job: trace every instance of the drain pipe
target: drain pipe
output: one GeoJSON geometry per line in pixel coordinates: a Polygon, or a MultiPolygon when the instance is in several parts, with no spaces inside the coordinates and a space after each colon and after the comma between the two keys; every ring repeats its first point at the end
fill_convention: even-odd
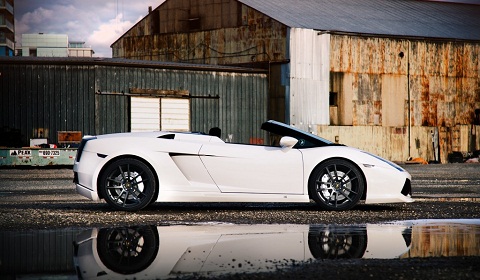
{"type": "MultiPolygon", "coordinates": [[[[407,60],[407,107],[408,113],[407,111],[408,125],[408,129],[407,133],[408,141],[408,158],[412,157],[411,156],[411,106],[410,85],[410,51],[411,43],[412,42],[408,41],[407,60]]],[[[399,52],[399,56],[402,60],[405,55],[404,52],[399,52]]]]}
{"type": "Polygon", "coordinates": [[[407,84],[408,112],[407,114],[408,118],[408,158],[412,157],[411,156],[411,109],[411,105],[410,86],[410,53],[411,43],[412,42],[408,41],[407,61],[407,84]]]}

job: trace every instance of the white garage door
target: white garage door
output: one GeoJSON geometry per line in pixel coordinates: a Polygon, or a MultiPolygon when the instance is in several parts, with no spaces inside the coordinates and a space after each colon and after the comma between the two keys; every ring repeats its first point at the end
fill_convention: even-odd
{"type": "Polygon", "coordinates": [[[190,99],[179,99],[161,98],[161,129],[168,131],[190,131],[190,99]]]}
{"type": "Polygon", "coordinates": [[[171,131],[190,131],[190,99],[158,98],[153,98],[131,97],[131,131],[156,131],[160,130],[171,131]]]}
{"type": "Polygon", "coordinates": [[[131,132],[146,131],[160,131],[160,108],[159,99],[155,98],[151,98],[131,97],[131,132]]]}

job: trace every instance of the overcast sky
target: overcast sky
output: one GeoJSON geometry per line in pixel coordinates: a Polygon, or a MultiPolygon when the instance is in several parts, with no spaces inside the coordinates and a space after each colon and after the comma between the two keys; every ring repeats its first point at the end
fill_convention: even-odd
{"type": "Polygon", "coordinates": [[[140,1],[118,0],[15,0],[15,31],[17,43],[21,43],[21,34],[39,33],[52,34],[67,34],[70,41],[84,41],[88,47],[92,47],[95,52],[95,57],[111,57],[111,50],[110,45],[141,19],[148,14],[148,5],[154,9],[161,4],[164,0],[144,0],[140,1]]]}

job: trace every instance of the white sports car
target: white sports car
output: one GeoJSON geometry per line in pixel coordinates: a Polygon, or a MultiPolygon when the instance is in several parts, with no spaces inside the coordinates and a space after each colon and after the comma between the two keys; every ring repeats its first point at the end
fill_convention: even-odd
{"type": "Polygon", "coordinates": [[[78,150],[74,165],[74,181],[78,193],[93,200],[103,199],[114,208],[120,210],[137,211],[155,202],[297,202],[310,203],[312,198],[321,208],[328,210],[349,210],[362,200],[366,203],[384,203],[411,202],[411,175],[399,166],[389,161],[361,150],[334,143],[280,122],[269,121],[262,124],[262,129],[270,133],[271,145],[254,145],[227,143],[215,136],[198,133],[163,132],[124,133],[84,137],[78,150]]]}

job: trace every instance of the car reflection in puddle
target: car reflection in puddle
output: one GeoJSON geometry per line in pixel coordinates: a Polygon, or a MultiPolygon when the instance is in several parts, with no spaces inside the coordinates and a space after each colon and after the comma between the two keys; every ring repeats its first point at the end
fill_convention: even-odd
{"type": "Polygon", "coordinates": [[[140,226],[92,229],[78,235],[74,247],[74,261],[78,276],[84,279],[123,278],[147,279],[186,276],[203,276],[210,277],[238,273],[273,271],[321,259],[367,258],[393,259],[400,258],[455,256],[480,256],[480,220],[474,220],[435,220],[407,221],[384,224],[348,225],[245,225],[223,224],[203,224],[156,226],[140,226]]]}

